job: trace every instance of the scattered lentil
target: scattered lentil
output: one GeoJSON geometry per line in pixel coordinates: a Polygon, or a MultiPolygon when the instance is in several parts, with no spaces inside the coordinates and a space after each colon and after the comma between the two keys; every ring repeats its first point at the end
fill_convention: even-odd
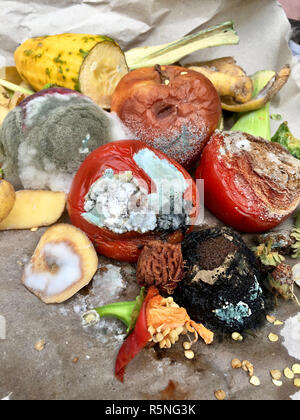
{"type": "Polygon", "coordinates": [[[295,378],[294,380],[294,384],[296,387],[300,387],[300,378],[295,378]]]}
{"type": "Polygon", "coordinates": [[[191,342],[184,342],[183,344],[183,348],[186,350],[190,350],[192,346],[191,342]]]}
{"type": "Polygon", "coordinates": [[[278,387],[282,386],[283,382],[279,380],[273,379],[272,380],[273,384],[278,387]]]}
{"type": "Polygon", "coordinates": [[[260,381],[258,377],[256,376],[251,376],[250,380],[250,384],[252,384],[254,386],[258,386],[260,385],[260,381]]]}
{"type": "Polygon", "coordinates": [[[43,340],[39,340],[35,345],[35,350],[39,352],[43,351],[45,347],[45,340],[41,339],[43,340]]]}
{"type": "Polygon", "coordinates": [[[237,369],[242,367],[242,362],[238,359],[236,358],[232,360],[231,365],[233,369],[237,369]]]}
{"type": "Polygon", "coordinates": [[[281,372],[280,371],[276,369],[277,370],[270,370],[270,373],[273,379],[276,380],[280,380],[281,376],[281,372]]]}
{"type": "Polygon", "coordinates": [[[274,316],[266,315],[266,318],[268,322],[273,324],[276,320],[276,318],[274,316]]]}
{"type": "Polygon", "coordinates": [[[216,390],[215,392],[215,396],[217,400],[224,400],[226,398],[226,394],[224,390],[216,390]]]}
{"type": "Polygon", "coordinates": [[[273,342],[277,342],[279,338],[276,334],[272,333],[271,333],[268,335],[269,341],[273,342]]]}
{"type": "Polygon", "coordinates": [[[235,341],[241,341],[243,340],[243,336],[239,333],[238,332],[234,332],[233,334],[232,332],[232,339],[235,341]]]}
{"type": "Polygon", "coordinates": [[[287,367],[287,368],[284,369],[284,373],[285,377],[289,379],[293,379],[294,378],[294,374],[292,370],[291,369],[287,367]]]}
{"type": "Polygon", "coordinates": [[[186,350],[184,353],[185,357],[190,360],[194,358],[194,352],[191,350],[186,350]]]}
{"type": "Polygon", "coordinates": [[[300,364],[295,364],[292,366],[292,370],[294,374],[300,374],[300,364]]]}

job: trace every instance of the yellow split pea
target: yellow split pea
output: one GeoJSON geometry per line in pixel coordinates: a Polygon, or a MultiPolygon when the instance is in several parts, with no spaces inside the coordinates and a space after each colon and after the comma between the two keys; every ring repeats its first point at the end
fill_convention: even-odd
{"type": "Polygon", "coordinates": [[[273,342],[277,342],[279,339],[279,338],[276,334],[272,333],[271,333],[268,335],[269,341],[273,342]]]}

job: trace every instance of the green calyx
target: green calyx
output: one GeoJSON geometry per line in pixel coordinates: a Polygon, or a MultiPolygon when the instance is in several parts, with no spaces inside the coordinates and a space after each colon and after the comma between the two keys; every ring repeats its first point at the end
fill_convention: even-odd
{"type": "Polygon", "coordinates": [[[107,317],[116,318],[124,323],[127,327],[126,334],[129,335],[134,328],[140,312],[143,303],[145,298],[145,290],[146,289],[142,288],[140,294],[135,301],[123,302],[118,302],[99,307],[85,313],[82,316],[85,325],[92,325],[96,323],[95,312],[100,318],[107,317]]]}

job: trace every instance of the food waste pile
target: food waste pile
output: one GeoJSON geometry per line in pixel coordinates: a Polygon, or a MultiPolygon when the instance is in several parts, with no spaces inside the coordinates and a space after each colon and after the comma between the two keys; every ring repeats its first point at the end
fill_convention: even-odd
{"type": "Polygon", "coordinates": [[[15,66],[0,69],[0,265],[5,268],[0,281],[0,311],[1,369],[0,398],[7,399],[289,399],[299,399],[300,373],[300,141],[291,132],[287,121],[279,121],[276,132],[271,132],[270,119],[280,120],[280,116],[270,115],[270,103],[289,82],[291,71],[289,64],[277,69],[263,69],[250,76],[231,56],[181,65],[180,60],[199,49],[239,43],[239,37],[232,22],[224,22],[169,44],[124,52],[116,41],[106,36],[89,34],[62,34],[28,39],[15,50],[15,66]]]}

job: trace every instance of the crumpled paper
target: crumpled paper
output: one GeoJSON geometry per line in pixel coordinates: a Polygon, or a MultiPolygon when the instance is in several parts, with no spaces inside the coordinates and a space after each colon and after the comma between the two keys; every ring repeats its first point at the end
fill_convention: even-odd
{"type": "MultiPolygon", "coordinates": [[[[289,22],[280,4],[274,0],[202,0],[79,0],[1,0],[0,53],[0,66],[13,64],[13,53],[18,45],[30,37],[67,32],[104,34],[116,39],[125,51],[136,46],[153,45],[169,42],[199,29],[229,20],[233,20],[240,38],[239,46],[223,46],[199,51],[188,58],[188,61],[207,60],[223,56],[234,56],[238,63],[250,74],[263,69],[279,70],[284,64],[292,64],[292,56],[288,46],[291,30],[289,22]]],[[[272,101],[271,112],[282,115],[283,120],[287,120],[294,135],[300,137],[299,115],[300,111],[300,87],[299,66],[294,65],[292,76],[280,94],[272,101]]],[[[271,123],[273,133],[279,125],[279,121],[271,123]]]]}
{"type": "MultiPolygon", "coordinates": [[[[18,44],[30,37],[67,32],[105,34],[116,39],[125,50],[138,46],[159,44],[171,41],[196,30],[232,19],[240,37],[240,45],[212,48],[197,52],[187,61],[207,60],[224,56],[234,56],[238,63],[250,74],[262,69],[278,70],[286,63],[292,64],[292,59],[288,44],[290,33],[290,26],[282,7],[274,0],[13,0],[0,0],[0,66],[14,64],[13,53],[18,44]]],[[[89,352],[96,354],[94,363],[92,357],[90,361],[92,367],[83,364],[84,374],[89,373],[94,365],[94,370],[82,387],[77,390],[58,381],[57,376],[72,380],[73,377],[64,364],[62,376],[62,367],[57,362],[56,344],[49,356],[49,363],[55,363],[54,373],[36,387],[31,382],[35,364],[27,354],[27,365],[31,367],[32,375],[23,375],[17,389],[19,396],[51,396],[65,397],[65,393],[72,398],[108,398],[136,399],[144,395],[160,395],[170,377],[176,383],[183,384],[187,394],[200,399],[211,397],[211,391],[220,380],[225,383],[219,374],[221,369],[225,369],[226,357],[230,359],[231,353],[217,345],[216,349],[201,347],[201,370],[209,358],[208,353],[212,353],[215,358],[213,367],[210,372],[204,370],[200,375],[194,374],[190,364],[176,363],[177,370],[169,358],[155,362],[146,354],[137,361],[136,369],[127,376],[128,386],[121,388],[114,382],[112,354],[115,354],[115,348],[100,346],[95,350],[90,343],[89,352]],[[147,388],[148,393],[143,394],[139,392],[147,388]],[[147,374],[143,371],[147,363],[147,374]],[[99,364],[100,359],[108,362],[99,364]],[[218,352],[222,354],[222,362],[218,352]]],[[[295,79],[300,80],[300,65],[295,64],[291,77],[288,83],[272,102],[271,112],[282,115],[283,119],[288,121],[293,133],[300,138],[300,90],[295,79]]],[[[32,313],[38,313],[41,324],[45,329],[49,323],[49,309],[29,304],[29,296],[25,296],[25,306],[21,304],[24,299],[16,290],[16,300],[24,310],[22,318],[32,321],[32,313]]],[[[237,380],[230,392],[236,397],[249,396],[249,389],[237,380]]],[[[68,337],[72,334],[72,343],[76,343],[79,348],[87,349],[86,345],[81,344],[81,334],[72,329],[68,337]]],[[[2,253],[6,259],[5,251],[9,253],[15,246],[15,236],[9,236],[8,249],[6,242],[2,253]]],[[[3,280],[4,284],[16,273],[13,267],[6,267],[3,280]]],[[[69,357],[68,346],[61,346],[58,360],[69,357]]],[[[20,346],[24,344],[19,339],[12,342],[13,346],[10,352],[14,358],[19,353],[13,351],[15,345],[20,346]]],[[[208,225],[214,225],[215,219],[207,211],[205,219],[208,225]]],[[[275,395],[270,387],[263,388],[263,395],[269,397],[275,395]]],[[[68,307],[60,308],[61,313],[67,313],[74,303],[69,303],[68,307]]],[[[273,132],[279,126],[280,121],[272,121],[273,132]]],[[[290,220],[278,229],[290,228],[290,220]]],[[[9,376],[4,369],[7,381],[11,381],[14,371],[9,376]]],[[[16,358],[13,365],[25,365],[16,358]]],[[[10,307],[9,299],[2,299],[6,306],[10,307]]],[[[17,316],[14,327],[17,331],[19,320],[17,316]]],[[[291,399],[300,399],[298,392],[291,399]]],[[[7,365],[12,361],[4,357],[7,365]]],[[[289,391],[283,390],[287,399],[289,391]]],[[[51,309],[56,318],[58,313],[51,309]]],[[[30,248],[35,240],[30,240],[30,248]]],[[[58,333],[62,331],[58,324],[58,333]]],[[[10,394],[5,399],[12,399],[10,394]]],[[[64,328],[63,334],[69,332],[64,328]]]]}

